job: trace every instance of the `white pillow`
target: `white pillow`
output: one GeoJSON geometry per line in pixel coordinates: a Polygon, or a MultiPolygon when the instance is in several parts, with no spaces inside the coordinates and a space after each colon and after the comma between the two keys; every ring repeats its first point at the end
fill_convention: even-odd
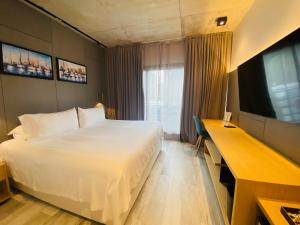
{"type": "Polygon", "coordinates": [[[18,139],[27,140],[27,137],[21,125],[19,125],[8,133],[9,136],[12,135],[14,139],[18,139]]]}
{"type": "Polygon", "coordinates": [[[91,127],[96,125],[105,120],[105,115],[104,108],[93,108],[83,109],[79,107],[78,108],[78,113],[80,128],[82,128],[91,127]]]}
{"type": "Polygon", "coordinates": [[[28,138],[32,138],[48,136],[53,135],[60,134],[67,131],[74,130],[79,128],[78,123],[77,113],[75,108],[69,110],[61,112],[52,113],[34,114],[25,114],[19,117],[18,117],[22,125],[23,130],[28,138]]]}

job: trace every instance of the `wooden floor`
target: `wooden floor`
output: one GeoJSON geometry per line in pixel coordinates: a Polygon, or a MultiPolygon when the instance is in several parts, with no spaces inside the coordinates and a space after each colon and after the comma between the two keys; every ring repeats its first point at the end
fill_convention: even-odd
{"type": "MultiPolygon", "coordinates": [[[[194,157],[194,150],[192,146],[174,141],[165,141],[163,145],[163,149],[156,162],[150,175],[127,220],[126,225],[223,225],[220,212],[212,185],[204,159],[194,157]]],[[[0,225],[86,225],[90,224],[95,225],[99,224],[59,209],[25,194],[16,192],[12,199],[6,202],[0,206],[0,225]]]]}

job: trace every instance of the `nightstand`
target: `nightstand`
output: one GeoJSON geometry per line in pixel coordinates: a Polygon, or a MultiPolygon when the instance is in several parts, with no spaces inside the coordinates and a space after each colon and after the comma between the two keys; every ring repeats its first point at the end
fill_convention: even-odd
{"type": "Polygon", "coordinates": [[[0,204],[11,197],[11,193],[8,178],[6,166],[6,163],[2,161],[0,163],[0,204]]]}

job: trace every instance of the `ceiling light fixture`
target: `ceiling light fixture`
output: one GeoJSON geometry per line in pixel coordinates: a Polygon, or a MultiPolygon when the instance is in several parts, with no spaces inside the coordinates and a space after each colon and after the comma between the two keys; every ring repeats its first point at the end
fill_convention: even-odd
{"type": "Polygon", "coordinates": [[[227,16],[223,17],[218,17],[216,20],[217,26],[222,26],[226,25],[227,21],[227,16]]]}

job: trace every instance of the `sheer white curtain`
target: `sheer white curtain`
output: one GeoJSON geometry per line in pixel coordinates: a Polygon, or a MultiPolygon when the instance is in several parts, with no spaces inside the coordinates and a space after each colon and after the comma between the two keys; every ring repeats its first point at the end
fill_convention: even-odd
{"type": "Polygon", "coordinates": [[[183,42],[172,42],[170,43],[157,43],[144,45],[143,50],[143,85],[145,104],[145,120],[154,121],[159,121],[162,125],[166,138],[178,139],[180,131],[180,124],[183,88],[184,68],[183,42]]]}

